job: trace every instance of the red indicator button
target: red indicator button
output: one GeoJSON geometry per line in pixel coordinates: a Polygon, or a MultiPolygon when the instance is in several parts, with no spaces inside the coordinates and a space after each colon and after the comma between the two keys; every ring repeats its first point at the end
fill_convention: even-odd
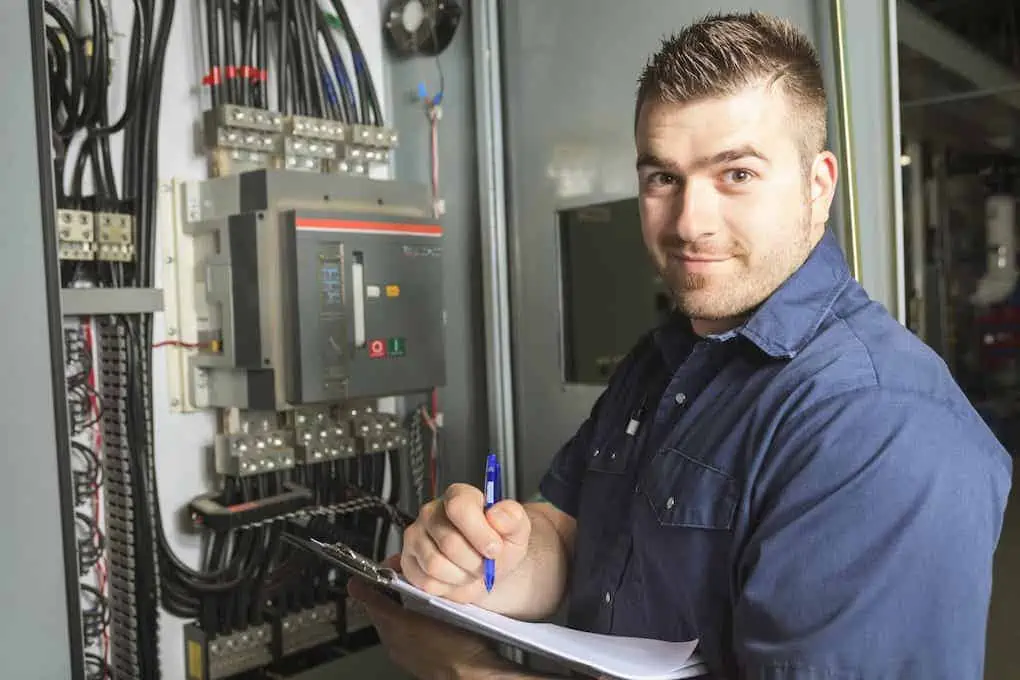
{"type": "Polygon", "coordinates": [[[369,341],[369,358],[383,358],[387,356],[386,341],[379,339],[369,341]]]}

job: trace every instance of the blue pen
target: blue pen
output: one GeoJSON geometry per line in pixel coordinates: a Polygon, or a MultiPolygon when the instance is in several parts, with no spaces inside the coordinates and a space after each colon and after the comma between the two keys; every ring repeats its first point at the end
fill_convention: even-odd
{"type": "MultiPolygon", "coordinates": [[[[495,455],[490,453],[487,458],[485,473],[485,484],[484,488],[485,498],[485,511],[501,500],[500,465],[495,455]]],[[[488,558],[484,558],[484,580],[487,591],[491,592],[494,585],[495,573],[495,560],[488,558]]]]}

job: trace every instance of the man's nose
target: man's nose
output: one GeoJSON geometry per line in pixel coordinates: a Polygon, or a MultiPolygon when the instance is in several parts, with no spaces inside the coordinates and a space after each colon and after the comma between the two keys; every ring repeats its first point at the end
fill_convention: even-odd
{"type": "Polygon", "coordinates": [[[674,207],[674,225],[676,235],[685,242],[695,242],[712,235],[717,231],[718,220],[713,217],[718,209],[717,198],[712,187],[701,181],[695,180],[686,183],[682,191],[677,192],[674,207]]]}

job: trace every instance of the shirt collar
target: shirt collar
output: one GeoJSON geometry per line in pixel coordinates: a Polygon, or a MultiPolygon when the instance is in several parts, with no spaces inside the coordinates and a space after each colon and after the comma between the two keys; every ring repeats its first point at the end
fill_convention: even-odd
{"type": "MultiPolygon", "coordinates": [[[[850,280],[850,272],[840,246],[833,233],[828,228],[806,260],[752,315],[742,326],[725,333],[704,338],[710,342],[724,342],[740,334],[769,356],[776,358],[792,358],[807,344],[817,331],[824,317],[850,280]]],[[[655,331],[656,342],[668,364],[674,367],[682,362],[697,340],[690,326],[689,320],[677,313],[655,331]]]]}
{"type": "Polygon", "coordinates": [[[828,229],[802,265],[769,297],[738,331],[765,353],[776,358],[792,358],[814,337],[823,319],[851,278],[843,252],[834,234],[828,229]]]}

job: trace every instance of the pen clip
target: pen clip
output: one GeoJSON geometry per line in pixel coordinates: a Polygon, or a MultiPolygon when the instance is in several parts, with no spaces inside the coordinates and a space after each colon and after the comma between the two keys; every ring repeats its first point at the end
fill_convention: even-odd
{"type": "Polygon", "coordinates": [[[487,459],[486,464],[484,485],[485,503],[486,510],[490,507],[501,500],[501,493],[500,464],[495,454],[489,453],[487,459]]]}
{"type": "Polygon", "coordinates": [[[642,421],[645,415],[647,402],[647,396],[642,398],[642,399],[637,409],[632,413],[625,430],[627,435],[631,437],[636,435],[640,427],[642,421]]]}

